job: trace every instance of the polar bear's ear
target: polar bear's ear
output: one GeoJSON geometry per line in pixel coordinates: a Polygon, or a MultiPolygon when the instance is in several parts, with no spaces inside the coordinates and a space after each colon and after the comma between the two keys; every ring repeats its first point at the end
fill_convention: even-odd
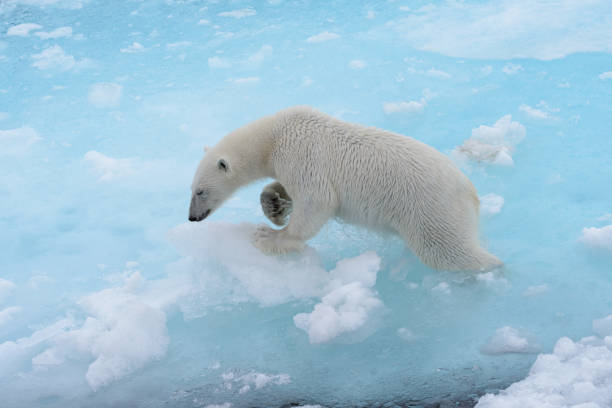
{"type": "Polygon", "coordinates": [[[222,171],[227,172],[229,171],[229,166],[228,162],[224,158],[220,158],[217,163],[217,165],[218,169],[222,171]]]}
{"type": "Polygon", "coordinates": [[[209,151],[210,147],[208,146],[204,146],[203,151],[204,149],[204,153],[207,153],[209,151]]]}

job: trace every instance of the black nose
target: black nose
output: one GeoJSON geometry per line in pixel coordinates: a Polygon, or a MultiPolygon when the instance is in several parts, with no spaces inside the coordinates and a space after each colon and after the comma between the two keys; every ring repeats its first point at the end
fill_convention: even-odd
{"type": "Polygon", "coordinates": [[[193,222],[197,222],[201,221],[207,217],[211,212],[211,210],[209,209],[199,216],[189,215],[189,221],[193,222]]]}

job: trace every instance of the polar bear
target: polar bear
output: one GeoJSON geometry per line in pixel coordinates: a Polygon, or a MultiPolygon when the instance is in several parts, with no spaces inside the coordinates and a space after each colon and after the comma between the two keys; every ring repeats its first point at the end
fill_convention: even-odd
{"type": "Polygon", "coordinates": [[[264,188],[260,198],[265,215],[276,225],[286,225],[281,230],[262,225],[254,234],[253,244],[265,253],[282,253],[301,250],[307,240],[315,236],[325,223],[333,217],[368,228],[399,234],[414,253],[428,266],[441,270],[485,270],[501,265],[501,261],[480,246],[478,238],[478,221],[479,201],[475,188],[469,180],[447,157],[431,147],[412,138],[375,128],[345,122],[308,107],[299,106],[286,109],[255,121],[228,134],[205,153],[194,176],[189,214],[189,221],[201,221],[211,214],[238,188],[260,179],[270,178],[276,180],[264,188]]]}

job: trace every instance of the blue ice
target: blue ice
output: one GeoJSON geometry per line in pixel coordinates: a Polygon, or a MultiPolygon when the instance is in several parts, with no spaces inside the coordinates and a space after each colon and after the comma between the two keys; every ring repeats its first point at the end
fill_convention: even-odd
{"type": "Polygon", "coordinates": [[[612,406],[612,174],[610,120],[612,116],[612,7],[607,1],[528,1],[422,2],[202,1],[2,0],[0,4],[0,402],[1,407],[128,406],[132,407],[369,406],[444,406],[513,407],[612,406]],[[504,270],[475,274],[434,271],[422,265],[397,238],[384,236],[331,221],[300,255],[264,256],[251,245],[248,237],[257,224],[266,222],[258,203],[263,182],[242,189],[205,223],[186,223],[191,179],[204,149],[228,132],[262,116],[298,103],[310,105],[344,120],[387,129],[416,138],[449,155],[477,186],[481,201],[481,232],[484,245],[506,262],[504,270]]]}

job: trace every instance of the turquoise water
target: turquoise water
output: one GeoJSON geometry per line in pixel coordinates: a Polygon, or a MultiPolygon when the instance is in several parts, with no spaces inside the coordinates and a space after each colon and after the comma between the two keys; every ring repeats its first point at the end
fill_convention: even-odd
{"type": "Polygon", "coordinates": [[[576,339],[592,335],[592,321],[612,314],[612,232],[611,150],[612,86],[612,7],[605,1],[530,2],[483,2],[145,1],[11,0],[0,2],[0,286],[0,394],[6,407],[125,406],[281,406],[293,403],[332,406],[421,405],[473,401],[525,377],[538,352],[548,353],[561,335],[576,339]],[[347,121],[383,128],[414,137],[453,157],[477,187],[482,202],[481,231],[485,246],[505,262],[505,270],[478,276],[433,271],[423,265],[397,240],[336,223],[327,224],[304,255],[274,258],[261,255],[247,242],[252,225],[266,221],[258,205],[263,182],[241,190],[205,223],[186,224],[191,180],[205,145],[212,145],[228,132],[262,116],[296,104],[306,104],[347,121]],[[330,302],[326,296],[338,289],[354,290],[358,322],[347,326],[343,314],[325,327],[327,335],[317,340],[293,318],[330,302]],[[337,262],[355,258],[348,266],[337,262]]]}

